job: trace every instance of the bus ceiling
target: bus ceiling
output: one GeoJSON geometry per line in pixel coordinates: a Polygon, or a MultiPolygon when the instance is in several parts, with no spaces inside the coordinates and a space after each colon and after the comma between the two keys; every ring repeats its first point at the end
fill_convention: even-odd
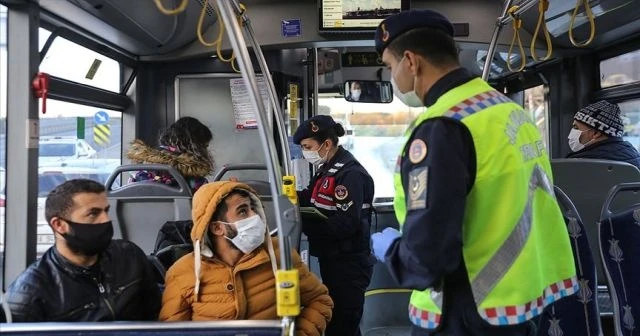
{"type": "MultiPolygon", "coordinates": [[[[215,53],[215,49],[202,45],[196,33],[200,27],[202,40],[214,41],[218,32],[217,15],[212,6],[202,7],[207,0],[189,0],[181,15],[166,15],[156,5],[156,1],[141,1],[131,2],[111,0],[38,0],[41,10],[41,23],[49,28],[62,27],[74,30],[83,36],[91,38],[116,52],[141,61],[161,61],[168,62],[197,57],[208,57],[215,53]]],[[[609,0],[589,1],[589,11],[574,0],[552,0],[545,14],[545,22],[553,49],[552,58],[575,55],[576,52],[592,52],[613,43],[640,35],[640,7],[637,0],[609,0]],[[595,33],[588,46],[581,48],[572,46],[570,35],[578,42],[587,41],[593,31],[595,26],[595,33]],[[593,21],[589,20],[588,12],[592,13],[593,21]]],[[[318,31],[319,10],[317,0],[244,0],[248,14],[257,29],[257,39],[265,49],[271,49],[361,46],[373,49],[373,34],[326,35],[318,31]],[[300,19],[302,29],[299,37],[284,37],[281,30],[282,20],[300,19]]],[[[505,1],[496,0],[480,0],[440,1],[412,0],[411,9],[435,9],[450,17],[454,23],[465,23],[469,25],[469,35],[457,37],[464,65],[472,69],[482,68],[493,33],[496,20],[501,15],[505,1]]],[[[520,37],[525,50],[525,60],[517,49],[509,56],[508,50],[513,34],[511,23],[506,23],[497,40],[497,47],[490,71],[492,78],[501,77],[510,73],[508,60],[512,63],[514,71],[523,62],[527,67],[537,63],[531,56],[529,48],[532,38],[538,27],[539,16],[538,1],[514,0],[511,4],[529,8],[518,12],[521,23],[520,37]]],[[[545,55],[547,49],[543,33],[538,33],[538,42],[535,47],[536,55],[545,55]]],[[[232,49],[227,38],[222,41],[221,48],[227,52],[232,49]]],[[[165,6],[177,6],[181,2],[166,0],[165,6]]],[[[0,0],[0,2],[10,4],[15,1],[0,0]]]]}

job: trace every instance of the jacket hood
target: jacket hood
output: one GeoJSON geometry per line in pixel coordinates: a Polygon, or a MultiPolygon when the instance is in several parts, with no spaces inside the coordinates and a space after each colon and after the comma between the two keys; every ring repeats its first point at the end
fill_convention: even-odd
{"type": "Polygon", "coordinates": [[[131,143],[126,157],[138,164],[165,164],[174,167],[185,177],[203,177],[213,173],[213,168],[212,163],[207,162],[197,157],[190,153],[182,152],[184,153],[173,152],[159,148],[155,148],[147,145],[143,141],[136,139],[131,143]]]}
{"type": "Polygon", "coordinates": [[[193,226],[191,232],[191,236],[194,246],[195,278],[196,276],[195,291],[195,300],[198,300],[200,277],[201,256],[209,257],[213,257],[213,252],[210,246],[206,244],[205,236],[208,230],[212,217],[218,206],[225,198],[230,193],[234,190],[243,190],[248,192],[253,202],[257,205],[255,211],[261,218],[266,225],[265,236],[265,243],[271,260],[274,276],[277,269],[275,254],[273,245],[269,234],[268,225],[262,204],[254,189],[243,183],[231,181],[218,181],[203,185],[195,194],[192,201],[192,214],[193,226]]]}

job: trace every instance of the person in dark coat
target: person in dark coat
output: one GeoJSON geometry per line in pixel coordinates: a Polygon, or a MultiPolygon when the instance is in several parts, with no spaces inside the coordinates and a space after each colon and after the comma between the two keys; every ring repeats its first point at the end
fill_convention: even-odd
{"type": "Polygon", "coordinates": [[[360,335],[359,325],[363,313],[364,293],[371,279],[373,268],[370,246],[370,235],[371,211],[374,194],[374,182],[366,170],[350,152],[338,145],[338,137],[343,136],[345,131],[341,124],[335,122],[330,116],[318,115],[303,122],[296,131],[293,138],[294,143],[301,145],[305,159],[319,168],[306,189],[298,193],[301,207],[314,207],[328,218],[323,221],[302,220],[302,230],[309,237],[310,254],[318,258],[322,280],[327,287],[334,303],[333,316],[325,332],[325,336],[353,336],[360,335]]]}
{"type": "Polygon", "coordinates": [[[161,295],[151,268],[143,251],[132,242],[121,240],[112,240],[113,226],[108,214],[109,206],[104,185],[91,180],[76,179],[67,181],[50,192],[45,203],[45,216],[55,235],[55,245],[48,249],[41,259],[29,266],[9,287],[6,297],[14,322],[65,322],[128,321],[156,320],[160,311],[161,295]]]}
{"type": "Polygon", "coordinates": [[[628,142],[623,140],[624,127],[621,116],[621,111],[618,105],[610,103],[606,101],[598,101],[579,110],[574,116],[573,127],[570,132],[568,137],[570,149],[573,151],[567,155],[567,158],[581,158],[609,160],[626,162],[632,164],[640,169],[640,153],[628,142]]]}

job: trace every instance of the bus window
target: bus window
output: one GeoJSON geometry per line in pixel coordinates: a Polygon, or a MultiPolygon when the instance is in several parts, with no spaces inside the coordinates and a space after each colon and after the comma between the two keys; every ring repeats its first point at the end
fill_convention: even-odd
{"type": "Polygon", "coordinates": [[[600,72],[601,88],[605,88],[640,81],[640,49],[635,51],[601,61],[600,64],[600,72]]]}
{"type": "MultiPolygon", "coordinates": [[[[56,37],[40,65],[40,71],[51,75],[114,92],[119,92],[120,89],[119,84],[120,64],[116,61],[61,37],[56,37]]],[[[39,37],[40,48],[42,48],[50,32],[40,28],[39,33],[45,35],[39,37]]]]}
{"type": "MultiPolygon", "coordinates": [[[[121,131],[122,123],[121,112],[48,99],[47,104],[47,113],[40,116],[40,132],[38,165],[39,169],[39,184],[37,225],[37,256],[40,257],[54,242],[51,230],[44,216],[44,205],[48,192],[66,180],[78,178],[87,178],[103,183],[111,172],[121,164],[121,131]]],[[[114,74],[113,81],[118,81],[118,74],[114,74]]]]}
{"type": "Polygon", "coordinates": [[[340,138],[340,144],[351,152],[363,165],[375,181],[375,202],[382,202],[391,201],[394,195],[393,178],[397,158],[404,143],[403,134],[410,122],[414,120],[423,109],[408,107],[395,98],[392,103],[381,104],[365,103],[349,103],[343,97],[336,94],[321,94],[319,98],[319,114],[329,114],[337,122],[342,123],[347,134],[340,138]]]}
{"type": "Polygon", "coordinates": [[[548,125],[548,104],[545,93],[546,89],[544,84],[524,90],[524,101],[523,106],[526,112],[528,111],[532,119],[540,131],[548,153],[550,153],[550,148],[548,125]]]}
{"type": "Polygon", "coordinates": [[[628,141],[636,148],[640,151],[640,99],[625,101],[618,104],[622,112],[625,131],[622,137],[627,141],[628,141]]]}
{"type": "Polygon", "coordinates": [[[7,54],[7,7],[0,5],[0,141],[0,190],[2,191],[0,194],[0,291],[4,287],[3,283],[4,275],[4,258],[5,224],[5,201],[6,199],[4,191],[5,187],[6,163],[6,114],[7,102],[5,98],[7,95],[7,54]]]}

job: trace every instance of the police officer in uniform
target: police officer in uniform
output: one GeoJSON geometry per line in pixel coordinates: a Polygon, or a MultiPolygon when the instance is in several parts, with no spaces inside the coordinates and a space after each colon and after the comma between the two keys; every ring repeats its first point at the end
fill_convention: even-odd
{"type": "Polygon", "coordinates": [[[318,258],[322,280],[327,287],[334,302],[333,316],[325,332],[325,336],[349,336],[360,335],[359,324],[363,313],[364,293],[370,281],[373,267],[371,258],[370,241],[371,205],[374,194],[374,180],[352,154],[338,145],[338,138],[346,133],[341,124],[335,122],[330,116],[318,115],[302,123],[295,132],[293,139],[295,144],[301,145],[305,159],[314,165],[319,166],[308,187],[299,193],[300,207],[314,207],[329,218],[324,222],[302,220],[303,231],[309,238],[310,254],[318,258]]]}
{"type": "Polygon", "coordinates": [[[385,264],[401,287],[413,289],[409,309],[413,335],[529,335],[535,331],[537,320],[546,306],[561,298],[575,293],[578,287],[569,237],[553,191],[549,159],[540,133],[522,108],[459,65],[452,24],[441,14],[428,10],[405,12],[389,17],[380,24],[375,35],[376,48],[390,71],[395,95],[410,107],[428,107],[409,127],[395,176],[394,208],[402,231],[389,228],[372,236],[375,257],[385,264]]]}

